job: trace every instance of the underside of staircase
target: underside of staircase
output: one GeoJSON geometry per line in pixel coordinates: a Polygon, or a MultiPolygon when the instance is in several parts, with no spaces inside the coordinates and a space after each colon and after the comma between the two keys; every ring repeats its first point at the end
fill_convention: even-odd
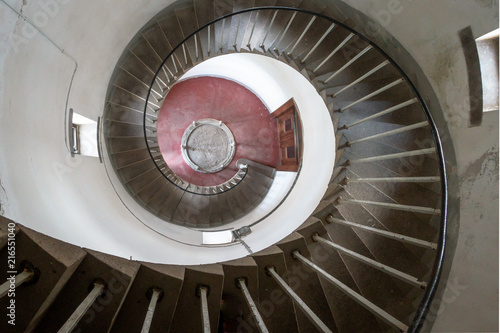
{"type": "MultiPolygon", "coordinates": [[[[310,81],[327,106],[336,134],[336,161],[327,191],[313,214],[286,238],[262,251],[234,261],[195,266],[179,266],[133,261],[77,247],[19,225],[15,227],[16,255],[15,274],[25,278],[16,289],[16,332],[377,332],[418,331],[424,305],[431,297],[437,278],[446,209],[446,183],[440,147],[432,120],[414,86],[394,62],[366,39],[340,22],[320,2],[305,0],[196,0],[178,2],[161,12],[135,36],[119,60],[110,84],[103,119],[103,138],[113,169],[130,195],[145,209],[169,223],[196,228],[220,226],[246,215],[265,198],[277,170],[249,160],[242,160],[234,179],[218,186],[195,186],[184,181],[172,172],[159,150],[156,124],[161,106],[169,91],[188,70],[208,59],[230,53],[254,53],[273,58],[294,68],[310,81]]],[[[7,262],[13,222],[0,217],[0,262],[7,262]]],[[[0,307],[7,308],[11,298],[0,294],[0,307]]],[[[2,319],[0,332],[10,332],[14,328],[2,319]]],[[[12,274],[2,270],[0,280],[4,281],[12,274]]]]}

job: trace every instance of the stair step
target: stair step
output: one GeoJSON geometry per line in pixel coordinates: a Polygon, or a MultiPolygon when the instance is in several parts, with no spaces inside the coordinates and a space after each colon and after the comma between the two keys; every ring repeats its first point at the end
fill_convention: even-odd
{"type": "Polygon", "coordinates": [[[184,274],[184,267],[180,266],[162,265],[147,263],[142,263],[114,323],[110,332],[140,332],[147,312],[153,288],[160,289],[162,293],[156,307],[151,325],[151,332],[169,331],[180,292],[183,284],[184,274]]]}
{"type": "MultiPolygon", "coordinates": [[[[28,282],[16,288],[15,292],[16,306],[16,330],[23,331],[32,331],[43,317],[85,256],[85,251],[79,248],[34,231],[25,227],[18,227],[19,232],[15,235],[15,268],[11,271],[16,271],[25,263],[30,263],[41,275],[32,283],[28,282]]],[[[3,319],[0,323],[0,331],[8,332],[12,327],[3,319]]],[[[0,258],[7,264],[7,253],[8,247],[4,247],[0,252],[0,258]]],[[[13,222],[1,217],[0,222],[2,229],[7,229],[7,224],[13,222]]],[[[7,308],[10,298],[5,296],[0,301],[2,307],[7,308]]],[[[0,273],[1,281],[6,281],[10,274],[5,270],[0,273]]]]}
{"type": "MultiPolygon", "coordinates": [[[[386,239],[379,239],[382,237],[366,231],[359,230],[355,230],[356,233],[374,256],[380,262],[389,265],[399,270],[404,271],[414,276],[423,276],[427,273],[428,269],[425,265],[420,262],[416,254],[422,255],[422,250],[418,251],[414,246],[410,246],[396,240],[386,239]]],[[[338,211],[342,219],[358,223],[383,230],[389,229],[384,225],[388,223],[385,219],[382,223],[363,207],[355,211],[347,209],[343,207],[337,206],[338,211]]],[[[335,209],[330,212],[336,213],[335,209]]]]}
{"type": "Polygon", "coordinates": [[[87,296],[93,283],[98,279],[108,285],[103,295],[98,297],[94,304],[82,319],[77,327],[83,332],[99,332],[108,331],[133,281],[139,268],[139,264],[123,259],[88,250],[87,254],[71,277],[62,289],[54,301],[49,310],[35,329],[40,332],[48,332],[57,331],[62,327],[78,306],[87,296]]]}
{"type": "Polygon", "coordinates": [[[253,254],[252,257],[258,265],[259,293],[259,302],[258,307],[260,312],[267,327],[271,333],[294,332],[299,332],[297,325],[295,310],[292,300],[286,296],[280,287],[271,277],[266,274],[266,266],[274,266],[279,275],[288,282],[287,275],[287,269],[283,252],[276,246],[271,246],[264,250],[253,254]]]}
{"type": "MultiPolygon", "coordinates": [[[[415,310],[410,302],[405,302],[405,294],[409,292],[413,287],[409,285],[405,286],[405,290],[401,290],[398,285],[391,276],[343,253],[339,253],[351,273],[362,295],[366,298],[392,315],[401,320],[407,317],[415,310]]],[[[371,253],[354,231],[350,228],[343,227],[335,224],[331,224],[326,227],[332,241],[337,244],[373,260],[377,260],[371,253]]]]}
{"type": "Polygon", "coordinates": [[[223,263],[224,277],[224,284],[221,308],[221,322],[226,331],[230,331],[237,332],[239,327],[241,332],[242,328],[250,332],[257,330],[252,312],[248,306],[244,295],[241,289],[238,285],[237,280],[243,277],[246,282],[246,285],[254,302],[257,304],[259,292],[258,267],[254,259],[250,257],[243,258],[223,263]]]}
{"type": "MultiPolygon", "coordinates": [[[[319,278],[315,272],[311,271],[299,262],[293,259],[292,253],[297,250],[305,257],[310,258],[311,256],[307,247],[307,243],[301,234],[294,232],[276,245],[283,251],[288,271],[288,278],[290,282],[290,286],[294,291],[307,305],[332,331],[336,332],[336,326],[323,290],[321,286],[319,278]]],[[[296,306],[297,320],[300,332],[314,331],[315,327],[307,317],[296,306]]]]}
{"type": "MultiPolygon", "coordinates": [[[[379,324],[373,314],[358,304],[337,288],[334,287],[322,277],[318,277],[322,286],[334,319],[339,332],[381,332],[379,324]],[[349,313],[344,310],[349,308],[349,313]]],[[[327,272],[358,293],[359,290],[344,262],[338,253],[330,248],[326,248],[320,244],[312,241],[312,235],[318,233],[321,237],[329,239],[329,236],[319,219],[312,217],[307,221],[308,226],[297,232],[303,235],[308,247],[311,258],[314,263],[327,272]]],[[[317,214],[322,215],[322,211],[328,211],[333,205],[329,204],[318,210],[317,214]]]]}
{"type": "Polygon", "coordinates": [[[185,269],[184,281],[180,292],[172,323],[170,327],[170,332],[198,332],[202,330],[203,326],[201,308],[201,300],[197,295],[197,289],[202,285],[208,287],[208,307],[211,332],[217,332],[219,320],[220,302],[222,295],[224,280],[224,272],[222,266],[217,264],[211,265],[187,266],[185,269]],[[185,320],[188,313],[189,320],[185,320]]]}

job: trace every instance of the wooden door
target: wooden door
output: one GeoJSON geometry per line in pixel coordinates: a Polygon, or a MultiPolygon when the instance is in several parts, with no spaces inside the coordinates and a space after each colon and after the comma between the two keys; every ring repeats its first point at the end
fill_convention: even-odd
{"type": "Polygon", "coordinates": [[[280,152],[280,163],[277,168],[278,171],[289,171],[296,172],[299,170],[302,158],[303,149],[302,140],[302,126],[300,117],[293,98],[287,102],[271,114],[271,117],[277,120],[278,131],[280,152]]]}

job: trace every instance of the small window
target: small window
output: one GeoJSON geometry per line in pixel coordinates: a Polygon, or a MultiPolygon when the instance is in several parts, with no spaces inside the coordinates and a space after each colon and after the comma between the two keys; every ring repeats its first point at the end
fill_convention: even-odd
{"type": "Polygon", "coordinates": [[[285,120],[285,132],[287,132],[293,129],[293,125],[291,117],[290,119],[285,120]]]}
{"type": "Polygon", "coordinates": [[[98,157],[97,130],[97,122],[83,116],[77,113],[73,112],[71,120],[71,149],[73,154],[78,154],[87,156],[98,157]]]}
{"type": "Polygon", "coordinates": [[[483,93],[483,112],[494,111],[499,111],[499,54],[499,30],[496,30],[481,37],[476,40],[481,70],[483,93]]]}
{"type": "Polygon", "coordinates": [[[296,158],[295,150],[295,146],[291,146],[286,148],[286,154],[288,159],[292,159],[296,158]]]}

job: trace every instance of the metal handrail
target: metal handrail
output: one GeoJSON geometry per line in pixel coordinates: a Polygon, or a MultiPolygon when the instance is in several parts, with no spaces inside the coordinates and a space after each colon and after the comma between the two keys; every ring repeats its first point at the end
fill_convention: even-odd
{"type": "MultiPolygon", "coordinates": [[[[392,65],[404,79],[418,99],[426,117],[429,123],[436,148],[436,154],[438,158],[441,180],[441,217],[437,252],[432,271],[432,277],[428,283],[428,286],[407,332],[418,332],[423,325],[439,283],[444,261],[448,218],[448,191],[447,174],[442,144],[437,128],[429,109],[415,85],[398,64],[383,50],[362,34],[350,27],[342,23],[323,14],[312,11],[297,8],[274,6],[267,6],[265,7],[254,7],[231,13],[222,16],[202,26],[185,38],[182,42],[175,46],[162,63],[155,75],[147,94],[146,100],[149,100],[151,89],[162,68],[170,58],[183,44],[202,30],[230,17],[250,12],[271,11],[275,10],[299,12],[307,14],[330,21],[336,25],[341,27],[354,34],[372,47],[389,61],[392,65]]],[[[147,102],[144,111],[144,135],[149,154],[154,161],[147,139],[146,126],[147,102]]],[[[161,169],[157,166],[160,173],[161,169]]]]}

